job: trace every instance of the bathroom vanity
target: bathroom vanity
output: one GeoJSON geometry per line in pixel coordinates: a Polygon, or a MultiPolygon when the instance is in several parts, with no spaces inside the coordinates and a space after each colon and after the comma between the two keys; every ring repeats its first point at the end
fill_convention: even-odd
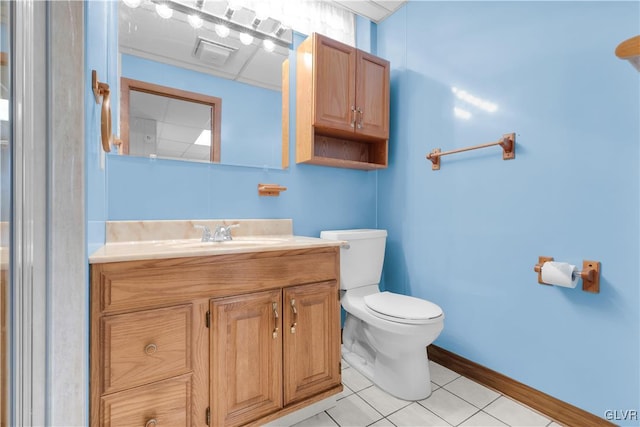
{"type": "Polygon", "coordinates": [[[91,307],[91,388],[91,426],[222,426],[261,425],[311,405],[328,400],[342,390],[340,368],[339,248],[335,242],[289,235],[254,235],[237,237],[228,242],[201,242],[197,239],[171,239],[110,243],[90,257],[91,307]]]}

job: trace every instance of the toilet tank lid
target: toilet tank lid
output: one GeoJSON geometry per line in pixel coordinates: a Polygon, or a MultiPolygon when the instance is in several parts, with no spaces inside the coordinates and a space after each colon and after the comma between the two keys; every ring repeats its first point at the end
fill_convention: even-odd
{"type": "Polygon", "coordinates": [[[353,240],[386,237],[388,231],[380,229],[348,229],[346,230],[331,230],[321,231],[320,238],[331,240],[353,240]]]}

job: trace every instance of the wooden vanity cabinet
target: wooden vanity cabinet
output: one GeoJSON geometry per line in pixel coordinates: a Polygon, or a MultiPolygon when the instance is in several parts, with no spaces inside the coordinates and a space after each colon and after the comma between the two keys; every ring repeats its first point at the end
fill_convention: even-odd
{"type": "Polygon", "coordinates": [[[342,390],[340,368],[339,248],[331,247],[181,258],[91,264],[90,426],[224,426],[261,425],[338,393],[342,390]]]}
{"type": "Polygon", "coordinates": [[[296,119],[296,162],[362,169],[377,169],[387,167],[388,155],[390,89],[390,65],[388,61],[324,36],[314,33],[298,47],[296,83],[297,98],[296,119]]]}

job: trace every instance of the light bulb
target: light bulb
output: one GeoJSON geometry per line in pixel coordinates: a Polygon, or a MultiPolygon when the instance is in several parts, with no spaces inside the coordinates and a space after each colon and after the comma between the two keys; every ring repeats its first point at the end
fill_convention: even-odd
{"type": "Polygon", "coordinates": [[[173,15],[173,11],[168,5],[164,4],[156,4],[156,11],[160,17],[164,18],[165,19],[169,19],[173,15]]]}
{"type": "Polygon", "coordinates": [[[195,29],[200,29],[203,25],[203,19],[199,16],[195,14],[188,16],[188,21],[191,26],[195,29]]]}
{"type": "Polygon", "coordinates": [[[139,7],[142,1],[143,0],[123,0],[126,5],[131,8],[135,8],[139,7]]]}
{"type": "Polygon", "coordinates": [[[222,38],[226,38],[229,34],[230,33],[230,29],[226,26],[221,24],[216,24],[215,27],[215,31],[218,36],[222,38]]]}
{"type": "Polygon", "coordinates": [[[263,41],[263,46],[265,50],[269,52],[273,52],[275,48],[275,44],[272,40],[266,39],[264,40],[263,41]]]}
{"type": "Polygon", "coordinates": [[[239,34],[239,38],[242,44],[247,45],[248,45],[252,44],[253,40],[253,36],[247,33],[243,32],[239,34]]]}

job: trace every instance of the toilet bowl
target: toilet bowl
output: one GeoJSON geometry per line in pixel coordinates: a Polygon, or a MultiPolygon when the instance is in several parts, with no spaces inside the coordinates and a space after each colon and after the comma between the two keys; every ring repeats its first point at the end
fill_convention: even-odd
{"type": "Polygon", "coordinates": [[[403,400],[421,400],[431,395],[431,384],[426,347],[438,337],[444,326],[444,314],[441,308],[433,303],[422,299],[389,292],[381,292],[378,285],[381,275],[386,235],[386,230],[334,230],[321,232],[321,238],[346,241],[341,250],[340,270],[341,290],[341,304],[346,312],[343,334],[342,357],[354,368],[386,392],[403,400]]]}

